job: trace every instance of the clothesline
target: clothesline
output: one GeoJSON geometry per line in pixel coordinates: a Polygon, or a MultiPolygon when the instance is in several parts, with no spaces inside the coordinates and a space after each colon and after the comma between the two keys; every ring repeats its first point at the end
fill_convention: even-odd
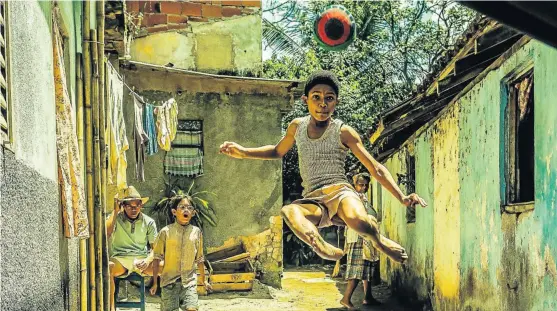
{"type": "MultiPolygon", "coordinates": [[[[123,78],[118,72],[115,68],[109,61],[105,60],[108,65],[112,68],[118,77],[121,81],[124,86],[128,88],[131,93],[139,99],[144,104],[146,104],[146,102],[143,98],[143,97],[138,94],[134,89],[125,83],[123,78]]],[[[156,105],[152,104],[155,108],[159,107],[163,107],[163,105],[156,105]]]]}

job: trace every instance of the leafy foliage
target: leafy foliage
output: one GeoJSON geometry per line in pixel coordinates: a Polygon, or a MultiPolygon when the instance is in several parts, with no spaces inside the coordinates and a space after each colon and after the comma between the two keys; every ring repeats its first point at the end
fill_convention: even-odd
{"type": "Polygon", "coordinates": [[[190,196],[192,199],[192,204],[196,212],[195,216],[192,219],[192,224],[197,226],[203,230],[204,225],[207,223],[212,226],[216,226],[216,213],[212,205],[207,200],[206,195],[214,195],[214,193],[207,191],[199,191],[195,190],[195,183],[193,180],[188,188],[184,187],[184,179],[178,178],[173,180],[165,181],[165,196],[153,206],[153,211],[163,217],[167,225],[174,222],[174,216],[171,211],[171,205],[172,201],[175,197],[186,196],[190,196]],[[185,192],[184,189],[188,189],[185,192]]]}

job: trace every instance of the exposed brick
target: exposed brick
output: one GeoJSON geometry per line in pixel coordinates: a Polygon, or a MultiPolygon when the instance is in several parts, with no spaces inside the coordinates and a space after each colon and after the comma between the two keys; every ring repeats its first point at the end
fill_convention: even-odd
{"type": "Polygon", "coordinates": [[[128,12],[139,12],[140,1],[126,1],[126,8],[128,12]]]}
{"type": "Polygon", "coordinates": [[[220,5],[218,6],[222,5],[222,0],[212,0],[211,3],[213,5],[220,5]]]}
{"type": "Polygon", "coordinates": [[[192,0],[192,2],[204,4],[210,4],[213,2],[210,0],[192,0]]]}
{"type": "Polygon", "coordinates": [[[232,7],[223,7],[222,10],[222,16],[226,17],[237,16],[235,15],[240,15],[242,14],[242,10],[238,8],[232,7]]]}
{"type": "Polygon", "coordinates": [[[182,15],[193,16],[202,16],[202,6],[201,4],[186,2],[184,3],[182,3],[182,15]]]}
{"type": "Polygon", "coordinates": [[[222,5],[227,6],[241,6],[243,5],[241,0],[222,0],[222,5]]]}
{"type": "Polygon", "coordinates": [[[188,17],[187,16],[179,15],[170,15],[169,13],[168,17],[168,21],[169,25],[171,23],[176,24],[187,23],[188,19],[188,17]]]}
{"type": "Polygon", "coordinates": [[[160,3],[161,7],[161,13],[169,14],[173,14],[180,15],[182,12],[182,4],[178,2],[164,1],[160,3]]]}
{"type": "Polygon", "coordinates": [[[242,10],[242,14],[245,15],[250,15],[254,13],[255,12],[257,11],[254,9],[247,8],[243,8],[242,10]]]}
{"type": "Polygon", "coordinates": [[[252,7],[261,7],[261,0],[243,0],[241,1],[243,6],[252,7]]]}
{"type": "Polygon", "coordinates": [[[155,33],[169,30],[167,25],[159,25],[157,26],[147,28],[147,31],[150,33],[155,33]]]}
{"type": "Polygon", "coordinates": [[[149,14],[145,14],[144,17],[144,21],[142,25],[149,27],[162,24],[166,24],[167,22],[167,16],[166,14],[156,13],[153,13],[149,14]]]}
{"type": "Polygon", "coordinates": [[[177,30],[186,29],[190,26],[187,24],[169,24],[167,25],[169,30],[177,30]]]}
{"type": "Polygon", "coordinates": [[[139,3],[139,11],[145,13],[154,13],[156,12],[155,7],[156,2],[148,1],[138,1],[139,3]]]}
{"type": "Polygon", "coordinates": [[[190,22],[208,22],[209,20],[207,18],[197,17],[189,17],[188,20],[190,22]]]}
{"type": "Polygon", "coordinates": [[[202,16],[205,17],[222,17],[222,9],[220,6],[206,5],[202,5],[202,16]]]}

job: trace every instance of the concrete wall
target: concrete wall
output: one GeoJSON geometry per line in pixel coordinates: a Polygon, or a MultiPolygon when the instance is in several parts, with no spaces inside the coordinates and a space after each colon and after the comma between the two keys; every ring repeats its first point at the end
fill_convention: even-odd
{"type": "Polygon", "coordinates": [[[224,1],[211,4],[204,4],[187,1],[182,3],[173,1],[159,2],[152,1],[148,6],[136,1],[130,1],[127,8],[134,14],[143,13],[141,36],[133,41],[130,52],[132,60],[142,62],[159,65],[173,64],[174,68],[186,69],[212,73],[223,73],[243,75],[260,75],[262,66],[262,42],[261,1],[224,1]]]}
{"type": "Polygon", "coordinates": [[[0,173],[1,187],[0,209],[2,228],[0,235],[0,278],[1,310],[77,310],[77,242],[63,239],[58,193],[54,89],[51,32],[51,11],[50,2],[10,1],[8,5],[9,13],[9,59],[11,130],[13,134],[13,143],[9,149],[1,148],[2,169],[0,173]]]}
{"type": "MultiPolygon", "coordinates": [[[[555,259],[557,255],[557,157],[557,112],[555,106],[557,91],[554,73],[557,68],[557,51],[538,42],[532,41],[520,49],[494,70],[444,113],[442,117],[411,142],[416,156],[416,190],[430,205],[424,209],[418,209],[416,224],[407,224],[401,215],[403,208],[383,189],[383,196],[385,219],[381,227],[387,236],[398,238],[409,251],[410,258],[407,270],[396,264],[382,263],[383,278],[400,291],[417,300],[430,301],[436,310],[557,310],[557,271],[555,259]],[[502,82],[507,76],[530,63],[534,65],[535,119],[535,210],[519,214],[501,213],[501,194],[504,184],[502,166],[503,160],[505,94],[502,90],[502,82]]],[[[404,148],[387,160],[386,164],[392,173],[404,173],[404,153],[408,151],[404,148]]]]}
{"type": "MultiPolygon", "coordinates": [[[[275,96],[253,93],[252,90],[266,90],[260,87],[255,88],[251,82],[237,79],[233,83],[215,79],[201,83],[192,77],[147,70],[135,72],[124,71],[129,84],[135,86],[146,99],[157,104],[172,97],[179,103],[179,119],[195,119],[203,120],[204,136],[204,175],[196,178],[195,182],[199,189],[214,192],[217,197],[210,200],[216,210],[218,224],[215,228],[207,225],[204,232],[205,244],[208,248],[222,245],[228,239],[243,236],[256,236],[270,227],[269,218],[278,215],[282,204],[282,180],[281,161],[242,160],[232,159],[218,153],[220,144],[226,141],[235,141],[245,146],[252,147],[277,143],[281,136],[281,111],[288,107],[289,97],[275,96]],[[181,95],[175,90],[182,90],[181,95]]],[[[145,163],[145,182],[137,182],[135,178],[135,161],[133,151],[127,153],[128,163],[128,184],[136,186],[140,193],[151,197],[150,206],[159,200],[163,194],[165,177],[163,164],[165,153],[162,149],[157,154],[147,157],[145,163]]],[[[133,122],[133,108],[131,96],[126,96],[124,111],[130,144],[133,146],[132,126],[133,122]]],[[[278,261],[269,256],[268,260],[274,260],[275,265],[280,264],[274,272],[277,279],[282,269],[282,259],[278,261]]]]}

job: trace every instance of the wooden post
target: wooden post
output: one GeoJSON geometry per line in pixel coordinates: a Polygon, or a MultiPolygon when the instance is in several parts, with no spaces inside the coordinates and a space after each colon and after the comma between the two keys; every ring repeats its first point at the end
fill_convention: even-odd
{"type": "MultiPolygon", "coordinates": [[[[94,238],[95,242],[95,279],[97,291],[96,303],[97,305],[97,310],[104,311],[102,270],[103,266],[102,257],[102,224],[104,220],[102,217],[101,181],[100,131],[101,133],[100,122],[99,79],[99,64],[97,43],[91,44],[92,68],[92,108],[93,142],[94,184],[94,218],[95,234],[94,238]]],[[[91,41],[97,42],[97,34],[96,29],[91,29],[91,41]]]]}
{"type": "Polygon", "coordinates": [[[85,108],[86,160],[87,192],[87,205],[90,234],[88,246],[89,276],[89,311],[96,311],[96,295],[95,272],[95,241],[94,236],[95,232],[93,207],[94,209],[93,186],[93,135],[91,97],[91,66],[90,43],[91,39],[90,34],[90,1],[87,0],[83,2],[83,67],[85,108]]]}
{"type": "Polygon", "coordinates": [[[101,232],[102,264],[103,296],[103,309],[108,311],[110,308],[110,278],[108,266],[108,247],[105,224],[107,204],[107,161],[108,161],[105,135],[106,131],[106,121],[107,113],[106,109],[105,80],[105,68],[106,68],[104,52],[105,24],[105,0],[98,0],[96,3],[98,44],[99,74],[99,97],[98,99],[100,108],[99,112],[100,124],[100,140],[101,180],[101,224],[100,228],[101,232]]]}
{"type": "MultiPolygon", "coordinates": [[[[83,91],[83,79],[82,58],[78,56],[76,63],[77,86],[77,112],[76,123],[78,143],[81,165],[85,165],[85,156],[84,133],[84,117],[83,112],[84,108],[83,91]]],[[[88,294],[87,283],[87,243],[86,239],[80,239],[79,244],[79,258],[80,280],[80,311],[87,311],[88,294]]],[[[85,180],[83,180],[83,184],[85,184],[85,180]]]]}

